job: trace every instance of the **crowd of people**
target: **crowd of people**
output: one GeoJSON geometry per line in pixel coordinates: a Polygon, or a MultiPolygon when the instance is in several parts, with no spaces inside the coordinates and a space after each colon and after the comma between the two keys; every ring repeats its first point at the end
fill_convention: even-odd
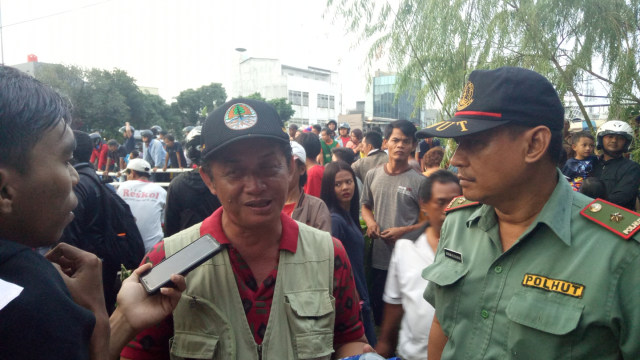
{"type": "Polygon", "coordinates": [[[366,131],[332,120],[303,129],[293,123],[285,127],[272,105],[238,97],[211,111],[203,125],[190,128],[179,138],[158,128],[139,130],[141,145],[136,150],[135,129],[128,122],[119,130],[124,138],[105,141],[99,135],[72,130],[68,106],[56,92],[17,70],[0,66],[0,295],[0,358],[95,359],[335,359],[370,352],[403,359],[518,358],[560,358],[628,359],[640,357],[640,215],[635,211],[640,183],[640,166],[626,157],[636,135],[627,123],[613,119],[600,127],[595,137],[587,132],[568,134],[561,101],[549,81],[533,71],[510,67],[472,72],[454,117],[419,130],[411,121],[399,120],[366,131]],[[147,295],[138,280],[141,274],[207,233],[225,248],[186,276],[171,276],[175,288],[163,288],[159,295],[147,295]],[[189,169],[176,177],[162,172],[169,168],[189,169]],[[458,145],[450,159],[447,155],[448,137],[458,145]],[[106,185],[110,171],[123,180],[106,185]],[[116,275],[138,267],[126,280],[116,275]],[[123,248],[123,241],[135,243],[134,251],[123,248]],[[115,209],[111,195],[123,202],[115,209]]]}

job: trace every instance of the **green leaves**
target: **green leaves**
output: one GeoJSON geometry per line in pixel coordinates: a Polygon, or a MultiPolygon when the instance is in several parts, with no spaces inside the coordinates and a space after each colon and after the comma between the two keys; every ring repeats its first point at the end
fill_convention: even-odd
{"type": "Polygon", "coordinates": [[[556,0],[409,0],[374,2],[359,0],[330,0],[327,5],[337,18],[344,21],[346,29],[359,35],[357,42],[371,44],[368,58],[369,66],[385,55],[390,70],[399,72],[396,93],[403,93],[418,82],[422,84],[415,107],[432,102],[441,107],[444,118],[451,115],[470,72],[477,68],[495,68],[506,65],[530,68],[548,77],[555,85],[561,98],[567,93],[576,99],[583,117],[588,115],[579,98],[586,78],[594,78],[610,87],[611,117],[621,116],[623,104],[631,102],[640,104],[640,63],[640,0],[586,0],[578,1],[556,0]]]}

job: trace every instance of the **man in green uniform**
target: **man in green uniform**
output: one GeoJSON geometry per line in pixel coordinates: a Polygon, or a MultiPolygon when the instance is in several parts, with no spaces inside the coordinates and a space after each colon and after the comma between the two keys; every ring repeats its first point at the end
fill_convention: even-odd
{"type": "Polygon", "coordinates": [[[501,68],[489,71],[474,71],[470,76],[454,117],[420,131],[418,137],[453,137],[459,146],[450,162],[457,168],[464,197],[453,199],[443,228],[434,263],[423,271],[423,277],[430,282],[424,296],[436,309],[428,344],[428,359],[639,359],[640,355],[640,249],[639,239],[640,215],[599,200],[594,201],[572,190],[555,166],[562,148],[563,108],[554,87],[540,74],[520,68],[501,68]]]}

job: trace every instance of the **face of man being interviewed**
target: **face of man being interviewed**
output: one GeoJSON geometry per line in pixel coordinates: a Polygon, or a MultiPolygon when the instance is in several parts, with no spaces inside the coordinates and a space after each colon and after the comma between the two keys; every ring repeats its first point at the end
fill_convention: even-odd
{"type": "Polygon", "coordinates": [[[208,174],[201,170],[203,179],[212,192],[218,196],[223,208],[223,226],[228,225],[244,229],[267,229],[280,222],[280,215],[286,199],[290,177],[293,170],[293,158],[286,159],[277,141],[266,139],[245,139],[234,142],[223,148],[210,163],[208,174]],[[257,154],[256,149],[261,149],[257,154]]]}

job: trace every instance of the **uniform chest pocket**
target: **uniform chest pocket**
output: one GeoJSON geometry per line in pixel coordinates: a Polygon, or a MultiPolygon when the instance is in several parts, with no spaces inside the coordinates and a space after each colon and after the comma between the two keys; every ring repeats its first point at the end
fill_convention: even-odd
{"type": "Polygon", "coordinates": [[[321,289],[317,290],[310,290],[299,292],[294,292],[285,294],[285,310],[293,338],[294,349],[299,359],[329,359],[333,351],[333,334],[335,319],[335,298],[329,294],[328,289],[321,289]]]}
{"type": "Polygon", "coordinates": [[[462,287],[465,277],[468,272],[468,267],[464,264],[443,256],[440,256],[438,260],[423,270],[422,277],[430,282],[429,287],[436,285],[436,287],[425,291],[425,298],[432,303],[435,301],[436,314],[445,333],[451,333],[456,322],[457,312],[462,287]]]}
{"type": "Polygon", "coordinates": [[[518,293],[510,301],[506,309],[506,315],[512,321],[508,330],[508,347],[511,354],[518,358],[544,359],[557,358],[558,354],[563,354],[570,359],[571,347],[573,340],[572,332],[577,328],[581,318],[584,306],[568,299],[566,303],[561,302],[560,295],[547,293],[535,293],[535,289],[518,293]]]}

